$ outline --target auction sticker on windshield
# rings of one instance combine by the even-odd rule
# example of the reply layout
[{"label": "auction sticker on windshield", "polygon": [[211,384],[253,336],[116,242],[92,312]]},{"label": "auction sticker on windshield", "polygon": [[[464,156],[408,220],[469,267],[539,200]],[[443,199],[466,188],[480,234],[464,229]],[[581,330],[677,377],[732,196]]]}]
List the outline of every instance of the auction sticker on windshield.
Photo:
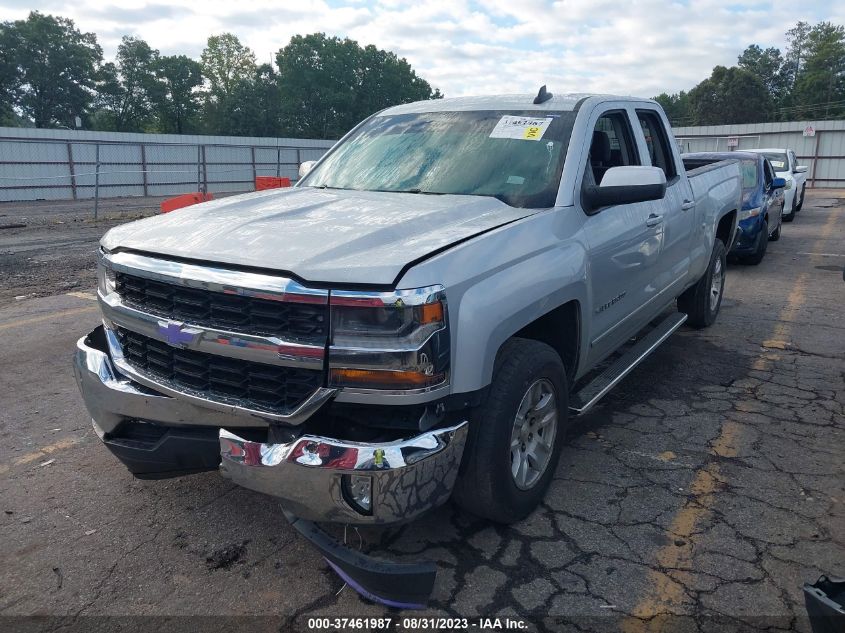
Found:
[{"label": "auction sticker on windshield", "polygon": [[540,141],[548,126],[553,119],[551,117],[545,118],[534,118],[509,115],[505,115],[498,122],[490,134],[490,138],[502,138]]}]

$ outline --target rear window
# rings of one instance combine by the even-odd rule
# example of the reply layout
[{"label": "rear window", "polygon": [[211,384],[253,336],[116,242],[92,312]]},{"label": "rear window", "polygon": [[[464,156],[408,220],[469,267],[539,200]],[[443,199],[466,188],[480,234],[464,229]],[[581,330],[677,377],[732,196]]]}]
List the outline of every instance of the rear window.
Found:
[{"label": "rear window", "polygon": [[743,189],[754,189],[757,187],[758,179],[758,169],[757,162],[752,160],[742,160],[741,165]]},{"label": "rear window", "polygon": [[787,155],[784,153],[763,152],[763,156],[769,160],[776,171],[787,171],[789,162]]}]

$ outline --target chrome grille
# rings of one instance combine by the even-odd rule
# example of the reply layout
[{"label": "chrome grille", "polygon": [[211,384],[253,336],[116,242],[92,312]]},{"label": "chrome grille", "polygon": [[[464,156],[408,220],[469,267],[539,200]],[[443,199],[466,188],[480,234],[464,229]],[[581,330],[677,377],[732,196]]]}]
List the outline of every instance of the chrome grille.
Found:
[{"label": "chrome grille", "polygon": [[328,332],[327,306],[323,303],[310,303],[272,300],[248,295],[223,293],[155,280],[120,272],[115,272],[116,290],[124,304],[155,316],[202,326],[261,336],[272,336],[301,342],[322,344],[326,341]]},{"label": "chrome grille", "polygon": [[126,362],[139,372],[179,389],[209,399],[272,413],[286,413],[292,411],[322,385],[323,371],[270,365],[173,347],[164,342],[118,327],[117,333]]}]

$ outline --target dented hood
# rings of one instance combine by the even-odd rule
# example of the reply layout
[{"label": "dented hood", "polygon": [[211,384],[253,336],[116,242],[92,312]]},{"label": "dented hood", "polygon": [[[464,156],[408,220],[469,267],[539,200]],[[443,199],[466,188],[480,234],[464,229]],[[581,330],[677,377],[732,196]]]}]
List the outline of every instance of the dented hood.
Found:
[{"label": "dented hood", "polygon": [[112,228],[103,238],[102,245],[109,250],[123,248],[188,259],[268,269],[294,275],[307,281],[339,284],[392,285],[406,265],[450,245],[509,222],[536,213],[535,209],[513,208],[494,198],[474,196],[410,194],[303,188],[272,190],[224,198]]}]

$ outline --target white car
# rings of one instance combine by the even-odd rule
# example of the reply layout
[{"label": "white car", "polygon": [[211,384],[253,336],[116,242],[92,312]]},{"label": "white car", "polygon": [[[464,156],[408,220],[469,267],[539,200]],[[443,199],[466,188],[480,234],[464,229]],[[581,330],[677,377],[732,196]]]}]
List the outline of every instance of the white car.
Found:
[{"label": "white car", "polygon": [[774,148],[762,148],[747,150],[761,154],[770,162],[778,177],[784,178],[786,182],[784,190],[784,210],[783,221],[790,222],[795,219],[795,214],[802,209],[804,200],[808,167],[804,165],[798,165],[796,156],[794,151],[790,149]]}]

